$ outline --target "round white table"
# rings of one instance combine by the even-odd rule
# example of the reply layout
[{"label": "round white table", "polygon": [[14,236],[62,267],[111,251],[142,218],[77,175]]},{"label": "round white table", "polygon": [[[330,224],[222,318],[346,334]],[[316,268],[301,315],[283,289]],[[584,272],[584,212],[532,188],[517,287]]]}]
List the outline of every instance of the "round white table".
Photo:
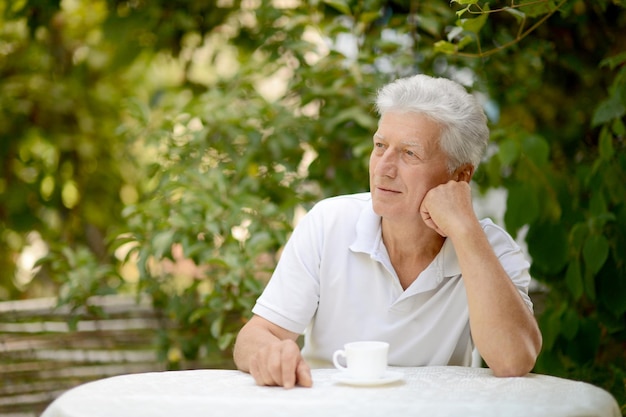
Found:
[{"label": "round white table", "polygon": [[55,400],[43,413],[42,417],[150,417],[165,416],[198,417],[203,416],[308,417],[332,416],[353,417],[383,416],[387,417],[426,416],[508,416],[539,417],[580,416],[617,417],[621,415],[616,400],[606,391],[590,384],[544,375],[535,374],[514,378],[496,378],[489,369],[462,367],[418,367],[414,368],[389,368],[404,375],[400,381],[378,386],[351,386],[336,381],[337,369],[313,369],[313,388],[296,387],[289,390],[278,387],[259,387],[250,375],[235,370],[207,370],[175,371],[122,375],[84,384],[68,391]]}]

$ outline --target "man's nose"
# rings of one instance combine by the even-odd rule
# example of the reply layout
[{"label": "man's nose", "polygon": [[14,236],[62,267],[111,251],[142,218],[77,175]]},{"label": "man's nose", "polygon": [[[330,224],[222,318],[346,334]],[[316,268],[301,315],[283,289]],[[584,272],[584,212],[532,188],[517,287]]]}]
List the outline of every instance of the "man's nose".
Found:
[{"label": "man's nose", "polygon": [[376,167],[376,174],[380,176],[385,176],[391,178],[395,178],[397,171],[397,164],[398,154],[391,149],[387,149],[384,154],[380,157]]}]

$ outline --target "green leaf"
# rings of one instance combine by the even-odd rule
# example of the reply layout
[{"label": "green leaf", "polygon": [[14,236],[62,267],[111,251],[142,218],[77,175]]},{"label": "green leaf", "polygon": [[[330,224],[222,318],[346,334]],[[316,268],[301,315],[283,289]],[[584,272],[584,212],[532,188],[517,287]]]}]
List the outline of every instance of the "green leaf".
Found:
[{"label": "green leaf", "polygon": [[362,110],[362,108],[352,107],[351,108],[343,109],[334,117],[329,122],[328,129],[341,129],[345,123],[356,123],[360,126],[368,130],[375,129],[377,124],[376,119],[372,117],[372,115]]},{"label": "green leaf", "polygon": [[[533,0],[522,0],[516,3],[522,6],[517,10],[523,11],[527,16],[532,18],[544,15],[551,12],[556,6],[554,0],[541,1]],[[529,5],[523,5],[527,3]]]},{"label": "green leaf", "polygon": [[173,243],[174,234],[175,234],[174,230],[166,230],[156,234],[152,241],[153,250],[155,258],[160,258],[167,254],[171,252],[171,248]]},{"label": "green leaf", "polygon": [[78,324],[80,321],[80,317],[77,315],[72,315],[67,319],[67,323],[70,331],[77,331],[78,325]]},{"label": "green leaf", "polygon": [[[613,144],[613,137],[608,128],[604,127],[600,133],[599,148],[599,153],[601,158],[605,160],[609,160],[613,157],[615,152]],[[620,120],[619,118],[615,120]]]},{"label": "green leaf", "polygon": [[578,260],[573,260],[568,266],[566,273],[565,279],[566,285],[575,300],[579,300],[583,293],[583,280],[581,272],[580,265]]},{"label": "green leaf", "polygon": [[232,343],[235,337],[235,334],[229,332],[229,333],[222,334],[218,339],[218,348],[223,351],[227,349]]},{"label": "green leaf", "polygon": [[592,126],[596,127],[597,126],[606,123],[610,120],[620,118],[626,114],[626,108],[620,98],[616,95],[612,95],[612,96],[608,98],[601,102],[595,110],[593,115],[592,122]]},{"label": "green leaf", "polygon": [[457,49],[455,45],[450,42],[441,40],[434,43],[434,51],[438,53],[451,54],[452,54],[456,53]]},{"label": "green leaf", "polygon": [[505,139],[498,144],[498,156],[502,164],[502,165],[509,166],[511,165],[519,158],[520,150],[519,144],[515,140],[511,139]]},{"label": "green leaf", "polygon": [[27,5],[28,7],[28,2],[25,0],[17,0],[10,3],[9,4],[10,7],[8,9],[11,13],[15,13],[17,14],[21,12]]},{"label": "green leaf", "polygon": [[474,37],[469,35],[465,35],[467,36],[463,36],[461,40],[458,42],[457,47],[458,50],[463,50],[463,48],[474,41]]},{"label": "green leaf", "polygon": [[576,360],[582,363],[589,361],[589,358],[595,358],[600,344],[601,335],[601,331],[599,323],[596,319],[586,317],[580,319],[578,325],[578,332],[574,341],[573,341],[567,345],[568,353]]},{"label": "green leaf", "polygon": [[597,273],[603,265],[607,259],[609,254],[609,242],[603,235],[593,234],[587,238],[583,247],[583,258],[590,272],[593,274]]},{"label": "green leaf", "polygon": [[451,3],[457,3],[461,5],[470,5],[477,4],[478,2],[478,0],[451,0]]},{"label": "green leaf", "polygon": [[547,351],[551,351],[557,338],[560,333],[561,323],[561,319],[563,312],[563,307],[558,309],[547,309],[539,318],[539,322],[543,339],[543,349]]},{"label": "green leaf", "polygon": [[211,310],[210,310],[206,308],[199,308],[195,310],[194,310],[189,317],[188,322],[188,323],[192,324],[197,322],[201,320],[211,313]]},{"label": "green leaf", "polygon": [[229,264],[225,259],[221,258],[210,258],[205,261],[205,263],[209,265],[213,265],[225,268],[230,268]]},{"label": "green leaf", "polygon": [[460,21],[461,27],[465,30],[478,34],[486,22],[488,15],[486,14],[482,14],[477,17],[470,19],[464,19]]},{"label": "green leaf", "polygon": [[537,135],[531,135],[524,137],[522,143],[522,151],[533,163],[539,167],[543,167],[547,164],[549,155],[549,146],[547,142],[541,137]]},{"label": "green leaf", "polygon": [[359,21],[366,23],[370,23],[376,21],[379,17],[380,19],[380,13],[377,11],[373,12],[368,12],[362,13],[359,17]]},{"label": "green leaf", "polygon": [[221,336],[223,324],[224,322],[224,316],[220,315],[218,318],[213,321],[210,327],[210,330],[211,336],[217,339]]},{"label": "green leaf", "polygon": [[623,64],[626,63],[626,52],[622,52],[610,57],[604,59],[600,62],[599,67],[604,67],[608,66],[611,70],[613,70]]},{"label": "green leaf", "polygon": [[621,118],[618,118],[613,121],[612,129],[615,135],[620,136],[625,136],[626,134],[626,126]]},{"label": "green leaf", "polygon": [[504,219],[507,229],[514,234],[524,225],[530,224],[536,220],[539,214],[540,208],[536,193],[530,185],[526,184],[517,184],[509,187],[508,190],[506,210]]},{"label": "green leaf", "polygon": [[584,272],[583,279],[583,284],[585,292],[591,300],[596,300],[596,283],[594,277],[594,275],[589,268],[586,268]]},{"label": "green leaf", "polygon": [[593,190],[589,205],[590,212],[594,217],[598,217],[602,216],[608,212],[607,205],[604,196],[602,192],[598,190]]},{"label": "green leaf", "polygon": [[567,264],[569,252],[568,236],[564,226],[560,221],[555,223],[532,223],[529,229],[526,240],[527,240],[529,253],[532,259],[532,267],[544,274],[551,275],[560,274]]},{"label": "green leaf", "polygon": [[578,315],[575,310],[571,309],[566,310],[562,317],[561,324],[561,334],[568,340],[573,340],[576,335],[578,331],[579,323],[579,319]]},{"label": "green leaf", "polygon": [[323,0],[323,4],[324,3],[342,13],[350,16],[352,15],[348,2],[343,0]]},{"label": "green leaf", "polygon": [[582,249],[582,247],[587,236],[589,232],[588,226],[586,222],[579,222],[574,225],[570,230],[569,237],[569,241],[572,248],[579,254]]},{"label": "green leaf", "polygon": [[460,18],[465,12],[469,11],[470,7],[471,6],[467,6],[467,7],[461,9],[456,12],[457,18]]},{"label": "green leaf", "polygon": [[613,256],[608,259],[596,277],[598,284],[598,302],[603,304],[618,320],[622,324],[618,326],[619,330],[626,330],[626,322],[623,318],[626,311],[626,274],[623,273],[624,270],[618,266],[615,261],[615,254],[619,254],[624,253],[623,248],[619,248],[613,252]]},{"label": "green leaf", "polygon": [[609,268],[609,272],[605,274],[603,269],[603,276],[600,278],[598,294],[599,292],[599,300],[617,317],[622,317],[626,312],[626,277],[614,268]]},{"label": "green leaf", "polygon": [[515,8],[510,7],[506,7],[505,9],[504,7],[504,11],[512,15],[518,22],[519,23],[523,21],[526,17],[525,13]]}]

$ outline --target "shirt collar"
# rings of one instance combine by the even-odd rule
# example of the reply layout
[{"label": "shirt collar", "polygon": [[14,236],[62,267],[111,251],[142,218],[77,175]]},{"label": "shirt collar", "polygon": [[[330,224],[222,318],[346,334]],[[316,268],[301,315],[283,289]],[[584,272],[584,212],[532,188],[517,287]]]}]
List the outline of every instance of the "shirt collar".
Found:
[{"label": "shirt collar", "polygon": [[381,222],[381,217],[374,212],[370,197],[370,199],[359,214],[356,224],[356,237],[350,247],[351,251],[365,253],[374,256],[377,252],[382,239]]},{"label": "shirt collar", "polygon": [[[370,199],[368,204],[366,204],[359,214],[356,224],[356,237],[350,247],[351,251],[366,253],[373,257],[378,257],[379,248],[383,247],[382,240],[381,220],[380,216],[375,213]],[[443,278],[449,278],[461,274],[460,268],[455,250],[451,240],[446,238],[442,248],[435,258],[432,265],[438,269],[439,284]]]}]

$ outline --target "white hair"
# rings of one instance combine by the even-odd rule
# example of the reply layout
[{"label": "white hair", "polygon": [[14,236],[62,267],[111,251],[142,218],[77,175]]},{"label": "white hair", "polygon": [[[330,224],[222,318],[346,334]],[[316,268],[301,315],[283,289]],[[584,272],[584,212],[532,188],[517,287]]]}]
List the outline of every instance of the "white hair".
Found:
[{"label": "white hair", "polygon": [[489,138],[489,130],[487,124],[487,118],[482,107],[478,102],[475,97],[459,84],[449,79],[432,77],[421,74],[409,77],[398,79],[386,85],[379,90],[376,100],[376,108],[380,116],[389,111],[407,113],[418,113],[426,116],[440,124],[442,131],[440,141],[441,148],[449,156],[448,169],[452,172],[463,164],[471,164],[474,168],[478,166],[485,152]]}]

